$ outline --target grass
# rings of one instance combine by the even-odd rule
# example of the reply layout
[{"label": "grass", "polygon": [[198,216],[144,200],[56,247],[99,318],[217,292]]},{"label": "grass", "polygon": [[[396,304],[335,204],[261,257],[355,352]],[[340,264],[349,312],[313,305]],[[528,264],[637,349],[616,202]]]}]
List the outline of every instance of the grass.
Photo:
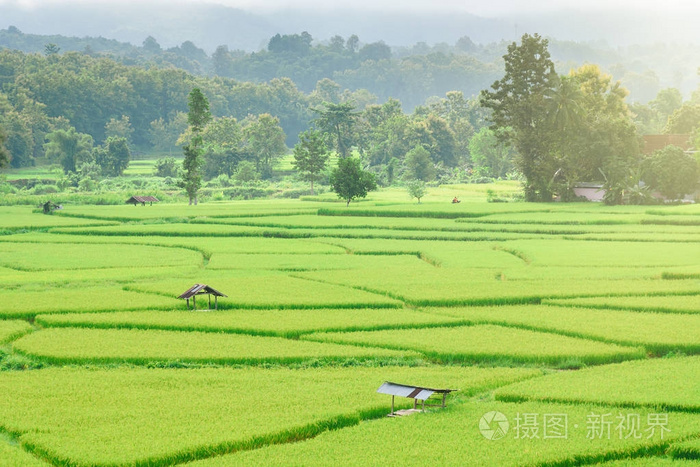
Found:
[{"label": "grass", "polygon": [[329,429],[355,425],[362,419],[382,417],[388,412],[389,402],[387,396],[373,392],[387,379],[458,388],[467,395],[533,376],[538,372],[524,369],[501,369],[409,367],[359,368],[313,368],[305,370],[275,369],[200,369],[188,370],[144,369],[98,369],[50,368],[38,371],[0,373],[0,417],[6,430],[18,438],[24,448],[44,456],[54,464],[75,465],[169,465],[239,450],[253,449],[268,444],[304,439]]},{"label": "grass", "polygon": [[547,332],[623,345],[643,347],[649,352],[659,355],[674,351],[694,354],[700,352],[700,316],[692,315],[672,315],[660,313],[642,313],[638,312],[552,306],[502,306],[500,307],[474,307],[430,308],[425,311],[474,323],[488,323]]},{"label": "grass", "polygon": [[33,318],[36,314],[70,312],[90,312],[124,310],[134,310],[146,308],[171,309],[178,307],[181,303],[175,300],[175,295],[170,298],[149,294],[144,294],[131,291],[125,291],[118,287],[67,287],[33,291],[0,290],[0,299],[4,305],[0,311],[0,317],[7,318]]},{"label": "grass", "polygon": [[129,286],[129,290],[167,296],[175,296],[185,291],[195,283],[206,283],[229,296],[219,300],[219,307],[228,309],[237,308],[359,308],[400,307],[401,302],[385,296],[345,287],[341,285],[326,284],[292,277],[279,273],[263,271],[259,272],[248,271],[229,271],[225,273],[219,271],[203,272],[191,276],[150,282],[141,282]]},{"label": "grass", "polygon": [[417,357],[415,353],[302,341],[271,337],[210,333],[154,330],[54,328],[30,334],[14,342],[13,349],[22,354],[53,364],[86,363],[129,363],[145,365],[154,362],[174,361],[230,365],[239,364],[280,363],[285,364],[311,360],[336,361],[352,359]]},{"label": "grass", "polygon": [[36,324],[47,327],[83,327],[113,329],[155,329],[212,332],[222,332],[287,337],[297,337],[301,334],[322,331],[334,331],[373,330],[430,326],[460,322],[454,318],[425,313],[408,309],[345,309],[263,310],[225,310],[197,313],[186,311],[146,311],[41,315],[36,317]]},{"label": "grass", "polygon": [[[532,465],[561,466],[586,465],[617,459],[662,454],[672,441],[700,431],[700,419],[687,414],[669,414],[669,425],[672,431],[661,440],[658,435],[650,439],[619,438],[614,431],[610,437],[587,439],[586,421],[591,413],[612,412],[617,415],[619,411],[590,405],[575,406],[558,404],[487,402],[470,402],[440,412],[365,422],[347,429],[326,432],[308,441],[273,446],[193,463],[192,467],[247,465],[290,465],[294,466],[323,465],[367,465],[368,460],[381,459],[382,465],[484,465],[515,466]],[[511,422],[505,438],[495,440],[486,439],[479,431],[480,418],[490,411],[499,411]],[[545,414],[562,414],[567,416],[568,433],[565,439],[544,439],[541,423]],[[536,414],[540,429],[538,439],[515,438],[514,421],[518,414]],[[650,410],[638,410],[640,417],[646,418]],[[419,439],[412,439],[411,434],[418,434]]]},{"label": "grass", "polygon": [[697,384],[700,373],[700,357],[684,357],[628,362],[608,366],[589,368],[576,372],[569,372],[550,375],[535,381],[512,385],[496,392],[496,400],[509,401],[532,400],[555,402],[611,404],[629,407],[651,407],[660,409],[700,413],[700,385]]},{"label": "grass", "polygon": [[[700,457],[700,437],[695,439],[678,443],[672,445],[669,451],[672,456],[677,459],[685,459],[697,461]],[[693,464],[697,466],[697,463]]]},{"label": "grass", "polygon": [[27,322],[16,320],[7,320],[3,321],[0,321],[0,345],[16,339],[29,332],[31,332],[32,328]]},{"label": "grass", "polygon": [[625,347],[551,334],[491,325],[375,331],[364,331],[344,333],[317,333],[301,337],[310,340],[381,347],[391,349],[414,350],[422,353],[432,359],[443,362],[464,362],[473,363],[495,361],[551,365],[561,365],[575,360],[585,364],[600,364],[644,357],[643,352],[639,348]]},{"label": "grass", "polygon": [[629,310],[669,313],[688,313],[693,314],[700,313],[700,295],[649,296],[640,295],[642,296],[614,297],[594,297],[563,299],[546,300],[545,303],[550,303],[556,305],[563,306],[608,309]]}]

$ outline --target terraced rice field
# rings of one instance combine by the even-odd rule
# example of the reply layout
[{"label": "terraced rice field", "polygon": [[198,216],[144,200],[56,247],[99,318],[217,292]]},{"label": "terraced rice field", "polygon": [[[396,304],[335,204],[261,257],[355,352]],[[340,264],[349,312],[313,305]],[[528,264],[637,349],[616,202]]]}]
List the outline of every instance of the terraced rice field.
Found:
[{"label": "terraced rice field", "polygon": [[[389,189],[347,208],[327,194],[304,200],[239,201],[191,206],[168,204],[153,206],[68,206],[48,217],[28,207],[0,207],[0,344],[0,466],[331,465],[665,465],[682,467],[698,463],[700,432],[700,210],[698,206],[610,207],[594,204],[486,203],[484,185],[433,189],[420,205]],[[455,390],[447,398],[447,409],[433,408],[413,416],[388,418],[392,398],[375,392],[384,381]],[[198,298],[196,311],[176,297],[198,282],[224,293],[211,311],[205,295]],[[412,400],[398,397],[395,409],[412,408]],[[450,205],[455,192],[465,201]]]}]

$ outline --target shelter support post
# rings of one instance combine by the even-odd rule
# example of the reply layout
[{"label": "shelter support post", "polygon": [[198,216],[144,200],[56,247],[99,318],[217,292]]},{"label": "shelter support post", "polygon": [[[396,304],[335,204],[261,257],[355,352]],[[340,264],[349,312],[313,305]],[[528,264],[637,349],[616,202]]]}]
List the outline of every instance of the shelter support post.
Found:
[{"label": "shelter support post", "polygon": [[395,414],[394,413],[394,395],[392,395],[391,410],[391,415]]}]

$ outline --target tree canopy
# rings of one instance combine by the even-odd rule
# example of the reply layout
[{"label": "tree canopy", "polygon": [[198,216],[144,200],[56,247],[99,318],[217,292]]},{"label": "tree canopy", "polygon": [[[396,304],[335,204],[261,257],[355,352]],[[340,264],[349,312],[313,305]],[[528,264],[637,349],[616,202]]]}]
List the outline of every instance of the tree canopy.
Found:
[{"label": "tree canopy", "polygon": [[330,178],[330,183],[333,190],[339,198],[346,201],[346,207],[353,200],[366,197],[369,191],[376,189],[376,183],[374,174],[368,171],[363,170],[359,159],[350,157],[338,159],[338,167],[332,171]]}]

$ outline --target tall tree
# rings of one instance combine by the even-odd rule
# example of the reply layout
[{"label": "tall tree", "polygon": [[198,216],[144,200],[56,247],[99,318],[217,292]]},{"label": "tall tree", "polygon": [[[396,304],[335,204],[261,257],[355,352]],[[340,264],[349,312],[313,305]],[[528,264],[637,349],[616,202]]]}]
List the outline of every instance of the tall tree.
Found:
[{"label": "tall tree", "polygon": [[319,115],[315,122],[318,127],[331,140],[340,158],[347,158],[350,154],[350,150],[354,142],[354,137],[353,128],[359,115],[355,110],[355,105],[349,102],[337,104],[327,102],[323,102],[323,108],[312,109]]},{"label": "tall tree", "polygon": [[202,146],[202,131],[212,117],[209,108],[209,102],[199,88],[193,88],[188,97],[188,122],[192,136],[190,144],[184,146],[183,149],[185,156],[183,163],[183,177],[181,183],[185,189],[189,198],[189,204],[197,205],[198,200],[197,195],[198,191],[201,186]]},{"label": "tall tree", "polygon": [[346,208],[352,200],[366,197],[369,191],[376,189],[376,183],[374,174],[370,172],[363,170],[359,159],[355,158],[342,158],[338,160],[338,167],[331,172],[330,183],[334,192],[342,199],[346,201]]},{"label": "tall tree", "polygon": [[404,171],[404,177],[408,180],[420,180],[424,182],[432,181],[435,177],[435,168],[430,154],[423,146],[417,145],[406,154],[404,161],[405,170]]},{"label": "tall tree", "polygon": [[273,162],[288,151],[285,142],[286,137],[279,123],[279,119],[268,114],[261,115],[247,118],[244,125],[243,131],[246,145],[246,149],[252,156],[256,164],[256,168],[266,179],[271,177]]},{"label": "tall tree", "polygon": [[294,156],[293,166],[298,171],[301,178],[310,182],[310,186],[311,194],[314,195],[314,181],[319,181],[322,177],[322,173],[326,166],[327,161],[329,157],[328,150],[319,131],[309,130],[300,135],[300,141],[294,148],[293,152]]},{"label": "tall tree", "polygon": [[4,144],[6,139],[6,135],[2,127],[0,125],[0,169],[8,165],[11,159],[9,151],[5,148]]},{"label": "tall tree", "polygon": [[71,127],[67,130],[56,130],[46,135],[47,142],[44,146],[46,155],[49,159],[58,160],[61,164],[65,173],[76,172],[76,168],[85,162],[92,162],[92,154],[93,140],[90,135],[77,132],[75,128]]},{"label": "tall tree", "polygon": [[97,148],[93,151],[95,162],[100,166],[102,175],[117,177],[122,175],[124,171],[129,165],[130,155],[129,147],[126,138],[112,136],[107,138],[103,147]]},{"label": "tall tree", "polygon": [[549,130],[547,96],[551,94],[558,80],[547,46],[549,42],[538,35],[524,34],[520,45],[513,43],[508,46],[508,53],[504,56],[505,64],[505,77],[493,83],[492,90],[483,90],[480,95],[482,106],[492,110],[492,128],[500,138],[510,143],[518,151],[517,166],[525,177],[525,196],[530,201],[552,201],[550,182],[555,170],[551,163],[549,143],[552,135]]},{"label": "tall tree", "polygon": [[698,186],[698,163],[693,157],[685,153],[681,148],[674,146],[668,146],[663,149],[657,151],[644,161],[644,180],[668,199],[673,200],[682,198],[685,194],[690,193]]}]

